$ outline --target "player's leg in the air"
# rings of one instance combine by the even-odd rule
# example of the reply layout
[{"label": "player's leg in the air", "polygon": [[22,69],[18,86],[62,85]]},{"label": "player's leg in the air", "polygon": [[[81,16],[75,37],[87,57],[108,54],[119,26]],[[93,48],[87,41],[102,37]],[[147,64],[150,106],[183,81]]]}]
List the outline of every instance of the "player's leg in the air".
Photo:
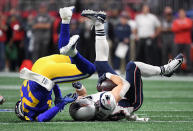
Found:
[{"label": "player's leg in the air", "polygon": [[157,76],[161,75],[169,77],[179,68],[183,61],[183,56],[184,55],[180,54],[177,56],[171,61],[167,64],[163,66],[159,67],[160,66],[155,66],[147,64],[140,62],[130,62],[127,64],[126,71],[126,79],[131,85],[130,89],[126,95],[127,98],[130,98],[127,100],[123,100],[119,102],[120,105],[128,107],[132,106],[134,111],[138,110],[142,104],[143,100],[143,95],[142,82],[141,75],[145,77],[150,76]]},{"label": "player's leg in the air", "polygon": [[[86,78],[93,74],[95,71],[95,65],[90,62],[78,53],[76,46],[79,36],[75,35],[70,38],[70,31],[69,26],[72,15],[72,8],[70,7],[66,7],[68,8],[63,8],[59,11],[61,19],[62,19],[61,26],[59,42],[58,47],[60,51],[61,55],[54,55],[41,58],[37,60],[33,66],[32,71],[45,77],[51,80],[56,83],[65,82],[70,82]],[[70,57],[65,57],[68,56]]]},{"label": "player's leg in the air", "polygon": [[106,38],[104,27],[105,26],[106,14],[105,12],[98,12],[91,10],[84,10],[81,15],[90,19],[93,21],[95,28],[95,45],[96,55],[95,62],[96,70],[98,74],[99,77],[105,73],[109,72],[113,74],[116,74],[112,68],[109,64],[108,62],[109,52],[109,46],[107,41]]},{"label": "player's leg in the air", "polygon": [[[40,122],[47,121],[51,120],[59,111],[63,110],[64,106],[69,103],[74,101],[77,98],[76,95],[72,96],[68,95],[62,98],[61,92],[59,88],[56,83],[59,82],[70,82],[88,77],[95,72],[95,66],[87,60],[80,55],[77,51],[75,47],[79,36],[74,36],[70,38],[69,35],[69,25],[72,14],[71,7],[65,7],[67,8],[60,9],[60,13],[62,20],[61,28],[61,32],[59,44],[59,48],[62,55],[54,55],[46,57],[40,58],[33,66],[31,71],[24,69],[20,72],[20,77],[26,79],[21,87],[21,101],[18,101],[15,108],[16,114],[19,118],[27,120],[35,121],[35,120]],[[55,95],[55,106],[49,109],[51,102],[51,98],[52,88]],[[67,54],[69,56],[63,56]]]},{"label": "player's leg in the air", "polygon": [[79,36],[77,35],[75,35],[70,38],[70,33],[69,26],[72,14],[72,9],[69,10],[69,9],[64,8],[60,10],[60,16],[62,20],[61,26],[61,30],[60,35],[58,47],[60,51],[60,53],[65,55],[70,56],[71,62],[73,64],[75,64],[78,69],[84,74],[88,74],[90,75],[94,73],[95,71],[95,66],[90,62],[78,53],[77,48],[76,50],[76,46]]},{"label": "player's leg in the air", "polygon": [[[59,42],[58,47],[60,51],[60,53],[66,55],[70,56],[71,62],[73,64],[75,64],[79,71],[80,69],[81,73],[77,71],[77,74],[76,74],[79,78],[77,79],[82,79],[81,77],[85,78],[89,76],[95,72],[95,66],[90,62],[78,53],[77,48],[76,50],[76,46],[79,36],[77,35],[75,35],[70,38],[70,29],[69,31],[71,17],[72,15],[72,9],[69,10],[69,9],[64,8],[60,10],[60,16],[62,20],[61,27]],[[76,73],[76,68],[75,71]],[[83,76],[78,76],[81,75]]]},{"label": "player's leg in the air", "polygon": [[179,54],[172,60],[167,64],[164,65],[160,67],[158,66],[154,66],[140,62],[134,62],[140,70],[142,75],[143,76],[147,76],[145,77],[152,76],[156,76],[160,75],[162,76],[171,77],[176,70],[180,67],[183,61],[183,54],[179,53],[181,54]]}]

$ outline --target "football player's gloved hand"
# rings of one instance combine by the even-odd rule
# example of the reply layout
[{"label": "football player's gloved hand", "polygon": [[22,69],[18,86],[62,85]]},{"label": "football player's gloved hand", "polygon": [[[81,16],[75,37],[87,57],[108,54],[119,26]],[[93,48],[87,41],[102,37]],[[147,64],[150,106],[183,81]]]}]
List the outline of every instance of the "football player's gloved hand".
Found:
[{"label": "football player's gloved hand", "polygon": [[60,103],[61,102],[63,98],[55,98],[54,104],[56,105]]},{"label": "football player's gloved hand", "polygon": [[56,105],[58,108],[59,106],[60,111],[63,110],[65,105],[74,101],[78,98],[78,94],[77,93],[71,94],[73,93],[69,93],[69,94],[64,97],[65,98],[60,99]]},{"label": "football player's gloved hand", "polygon": [[72,85],[75,89],[81,89],[82,88],[82,84],[78,81],[77,82],[73,82]]},{"label": "football player's gloved hand", "polygon": [[98,84],[99,85],[100,84],[107,79],[106,74],[103,74],[103,75],[99,77]]}]

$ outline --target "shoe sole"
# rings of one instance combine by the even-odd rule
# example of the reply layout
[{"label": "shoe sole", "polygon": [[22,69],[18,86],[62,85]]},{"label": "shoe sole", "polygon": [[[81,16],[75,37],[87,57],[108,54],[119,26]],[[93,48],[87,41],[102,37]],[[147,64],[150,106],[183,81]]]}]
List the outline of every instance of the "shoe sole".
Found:
[{"label": "shoe sole", "polygon": [[98,11],[88,10],[84,10],[81,14],[81,16],[83,16],[93,20],[94,21],[98,20],[103,21],[105,21],[106,18],[103,20],[99,19],[101,18],[97,18],[97,16],[102,15],[104,15],[106,17],[106,13],[101,11],[97,12]]},{"label": "shoe sole", "polygon": [[[178,61],[180,62],[175,66],[173,71],[169,74],[163,76],[171,77],[174,73],[181,65],[183,62],[183,54],[181,53],[177,55],[174,59],[179,60]],[[182,59],[180,60],[177,59]]]}]

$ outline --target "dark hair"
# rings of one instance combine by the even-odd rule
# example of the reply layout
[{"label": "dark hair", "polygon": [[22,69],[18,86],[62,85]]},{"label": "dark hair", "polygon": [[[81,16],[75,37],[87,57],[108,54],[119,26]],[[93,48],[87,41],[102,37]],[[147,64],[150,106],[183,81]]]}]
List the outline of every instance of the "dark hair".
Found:
[{"label": "dark hair", "polygon": [[69,112],[71,117],[75,120],[78,120],[75,115],[77,110],[81,108],[81,105],[79,103],[75,102],[71,104],[69,108]]}]

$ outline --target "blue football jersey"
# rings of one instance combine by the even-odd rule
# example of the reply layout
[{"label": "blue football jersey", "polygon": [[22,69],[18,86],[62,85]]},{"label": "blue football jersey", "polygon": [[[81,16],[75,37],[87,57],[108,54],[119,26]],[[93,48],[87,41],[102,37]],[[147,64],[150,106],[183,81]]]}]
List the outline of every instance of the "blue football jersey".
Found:
[{"label": "blue football jersey", "polygon": [[44,112],[50,108],[51,107],[52,99],[51,100],[52,90],[48,91],[43,87],[37,83],[33,81],[27,80],[25,80],[20,88],[21,96],[22,107],[25,117],[26,120],[31,120],[31,121],[35,120],[35,119],[39,114]]}]

